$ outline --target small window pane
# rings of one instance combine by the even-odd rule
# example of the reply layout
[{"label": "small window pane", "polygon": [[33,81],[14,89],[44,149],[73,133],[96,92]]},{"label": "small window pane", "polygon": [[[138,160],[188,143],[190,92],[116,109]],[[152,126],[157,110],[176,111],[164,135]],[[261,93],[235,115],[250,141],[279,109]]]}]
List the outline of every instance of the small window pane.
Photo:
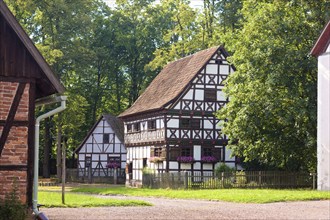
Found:
[{"label": "small window pane", "polygon": [[216,90],[214,89],[205,89],[204,92],[204,101],[212,102],[217,101],[217,97]]},{"label": "small window pane", "polygon": [[103,134],[103,143],[109,143],[109,135],[111,134]]}]

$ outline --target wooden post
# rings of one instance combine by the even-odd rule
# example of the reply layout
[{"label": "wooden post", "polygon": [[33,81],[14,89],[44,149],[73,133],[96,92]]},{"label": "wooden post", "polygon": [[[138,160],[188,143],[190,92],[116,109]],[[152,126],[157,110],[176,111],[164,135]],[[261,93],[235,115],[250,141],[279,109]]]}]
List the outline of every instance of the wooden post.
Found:
[{"label": "wooden post", "polygon": [[117,182],[117,168],[114,168],[114,183],[116,186]]},{"label": "wooden post", "polygon": [[187,189],[188,189],[188,174],[185,170],[184,172],[184,188]]},{"label": "wooden post", "polygon": [[225,181],[224,172],[221,172],[221,178],[222,184],[222,188],[225,188]]},{"label": "wooden post", "polygon": [[66,171],[65,173],[66,167],[66,142],[64,139],[63,143],[62,154],[62,204],[65,204],[65,185]]}]

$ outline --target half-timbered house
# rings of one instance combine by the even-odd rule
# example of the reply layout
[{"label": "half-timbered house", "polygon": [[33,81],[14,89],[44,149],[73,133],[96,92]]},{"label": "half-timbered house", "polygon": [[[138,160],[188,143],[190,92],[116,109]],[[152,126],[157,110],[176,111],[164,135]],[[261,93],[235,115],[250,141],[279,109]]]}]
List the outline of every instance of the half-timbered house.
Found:
[{"label": "half-timbered house", "polygon": [[235,69],[226,59],[228,55],[223,47],[213,47],[170,63],[161,71],[144,92],[131,107],[118,116],[123,119],[125,127],[125,143],[127,151],[127,184],[139,184],[142,179],[142,168],[148,167],[160,172],[183,171],[213,171],[217,163],[222,162],[233,168],[236,164],[235,157],[231,157],[231,152],[226,148],[227,137],[221,130],[220,121],[214,116],[215,112],[221,108],[228,102],[228,98],[223,94],[224,81]]},{"label": "half-timbered house", "polygon": [[311,55],[312,55],[318,58],[318,88],[317,121],[317,158],[318,162],[317,169],[318,178],[317,178],[319,190],[330,190],[330,21],[329,21],[311,51]]},{"label": "half-timbered house", "polygon": [[37,49],[17,21],[4,2],[0,0],[0,198],[3,199],[6,195],[12,191],[14,186],[16,186],[19,199],[30,206],[32,205],[33,165],[34,156],[35,106],[36,99],[42,98],[56,93],[60,93],[64,92],[64,88],[61,84]]},{"label": "half-timbered house", "polygon": [[125,180],[126,152],[124,144],[124,128],[123,123],[119,118],[104,113],[94,125],[81,144],[75,151],[78,156],[78,177],[83,180],[94,181],[109,181],[109,178],[113,178],[115,174],[114,170],[116,169],[116,174],[119,180]]}]

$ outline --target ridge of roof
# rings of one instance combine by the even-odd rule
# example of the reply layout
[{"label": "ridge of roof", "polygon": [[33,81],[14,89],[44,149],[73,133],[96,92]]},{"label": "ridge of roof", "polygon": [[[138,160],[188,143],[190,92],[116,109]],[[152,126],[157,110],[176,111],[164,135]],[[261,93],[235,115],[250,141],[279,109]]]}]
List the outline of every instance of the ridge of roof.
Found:
[{"label": "ridge of roof", "polygon": [[4,2],[3,0],[0,0],[0,12],[6,21],[16,34],[26,48],[27,50],[35,60],[38,65],[47,78],[54,87],[58,93],[63,93],[65,90],[64,86],[60,83],[60,81],[56,75],[55,75],[46,61],[27,34],[17,20],[10,10]]},{"label": "ridge of roof", "polygon": [[190,82],[198,73],[212,57],[218,50],[224,48],[221,46],[216,46],[198,52],[193,54],[171,62],[166,65],[150,84],[146,89],[138,98],[133,104],[133,105],[118,116],[122,118],[136,114],[141,114],[139,113],[154,111],[162,109],[167,105],[178,97],[183,91]]},{"label": "ridge of roof", "polygon": [[312,55],[316,57],[320,55],[325,52],[327,48],[330,44],[330,19],[324,28],[315,44],[312,49],[310,53]]}]

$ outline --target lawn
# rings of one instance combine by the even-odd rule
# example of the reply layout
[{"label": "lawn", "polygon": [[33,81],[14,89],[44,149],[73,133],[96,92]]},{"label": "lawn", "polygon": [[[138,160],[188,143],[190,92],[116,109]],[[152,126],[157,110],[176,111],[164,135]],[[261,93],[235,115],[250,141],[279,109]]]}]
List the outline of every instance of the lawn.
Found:
[{"label": "lawn", "polygon": [[220,201],[224,201],[242,203],[269,203],[273,202],[296,201],[319,200],[330,200],[330,192],[309,190],[288,190],[266,189],[228,189],[206,190],[182,190],[160,189],[142,189],[119,187],[92,187],[84,186],[71,189],[71,192],[76,192],[97,194],[106,195],[118,195],[141,196],[163,197],[167,198],[190,199],[198,199]]},{"label": "lawn", "polygon": [[38,194],[39,199],[38,202],[46,207],[89,207],[112,206],[151,206],[151,204],[147,202],[136,200],[122,200],[110,198],[99,198],[91,195],[87,195],[78,193],[65,193],[65,203],[67,204],[62,204],[61,196],[61,192],[40,191]]}]

